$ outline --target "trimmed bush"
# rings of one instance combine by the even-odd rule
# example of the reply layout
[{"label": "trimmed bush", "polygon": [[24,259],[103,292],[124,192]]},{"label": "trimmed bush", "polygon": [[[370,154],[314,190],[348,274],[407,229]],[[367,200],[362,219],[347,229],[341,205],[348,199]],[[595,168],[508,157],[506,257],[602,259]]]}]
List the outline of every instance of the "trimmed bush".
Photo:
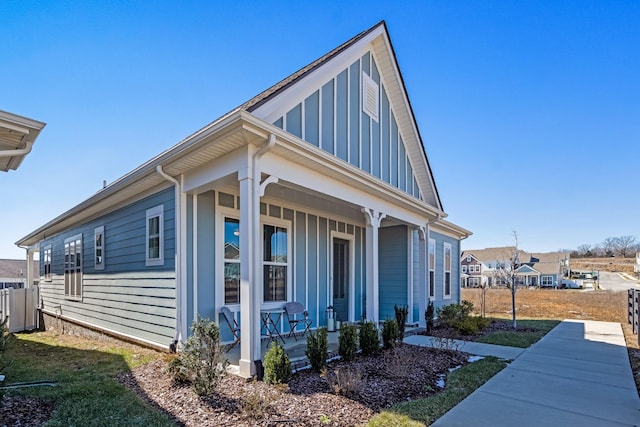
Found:
[{"label": "trimmed bush", "polygon": [[383,325],[382,335],[383,339],[383,347],[386,349],[392,348],[397,340],[399,336],[399,331],[397,322],[394,318],[390,320],[386,320]]},{"label": "trimmed bush", "polygon": [[271,384],[279,384],[286,383],[290,380],[292,373],[289,359],[284,350],[277,341],[274,341],[265,356],[264,361],[264,382]]},{"label": "trimmed bush", "polygon": [[464,301],[460,304],[452,304],[442,307],[437,310],[440,322],[445,326],[453,328],[460,333],[464,335],[473,335],[485,328],[489,325],[490,321],[484,318],[471,316],[473,309],[473,303],[469,301]]},{"label": "trimmed bush", "polygon": [[323,327],[316,330],[316,332],[312,332],[308,335],[307,342],[307,348],[305,353],[309,360],[312,370],[316,372],[321,372],[326,365],[326,361],[328,357],[328,346],[327,329]]},{"label": "trimmed bush", "polygon": [[402,341],[404,339],[404,335],[406,326],[406,321],[408,317],[408,306],[400,306],[394,305],[395,318],[398,325],[399,336],[398,337],[398,341]]},{"label": "trimmed bush", "polygon": [[359,334],[359,340],[360,348],[363,354],[368,355],[375,354],[380,351],[380,341],[378,331],[374,322],[370,321],[363,321],[361,324]]},{"label": "trimmed bush", "polygon": [[339,345],[338,352],[342,359],[346,361],[352,361],[355,357],[358,347],[357,331],[355,326],[343,322],[341,325],[338,339]]},{"label": "trimmed bush", "polygon": [[426,332],[429,336],[432,332],[434,327],[435,311],[433,301],[429,301],[427,308],[425,311]]},{"label": "trimmed bush", "polygon": [[224,356],[224,352],[220,342],[220,335],[218,325],[212,321],[198,317],[193,323],[191,327],[192,334],[187,340],[182,351],[169,364],[169,370],[175,382],[190,382],[195,392],[199,395],[211,395],[225,375],[228,362]]}]

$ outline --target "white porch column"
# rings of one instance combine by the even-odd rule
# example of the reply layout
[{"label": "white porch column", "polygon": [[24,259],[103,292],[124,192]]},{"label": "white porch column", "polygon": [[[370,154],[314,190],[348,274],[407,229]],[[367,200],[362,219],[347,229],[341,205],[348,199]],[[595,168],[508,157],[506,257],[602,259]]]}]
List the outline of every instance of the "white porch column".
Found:
[{"label": "white porch column", "polygon": [[366,272],[367,276],[366,287],[366,305],[367,319],[376,322],[377,325],[379,321],[379,266],[378,259],[379,253],[378,244],[380,223],[387,215],[368,208],[362,208],[362,212],[365,214],[366,222]]},{"label": "white porch column", "polygon": [[[238,175],[240,191],[240,223],[239,227],[240,261],[240,348],[239,373],[242,377],[248,378],[255,374],[254,361],[260,358],[259,332],[257,334],[259,306],[256,304],[255,273],[254,265],[255,239],[256,228],[254,210],[254,194],[253,164],[250,163],[247,168],[239,171]],[[258,342],[253,338],[254,334],[258,336]],[[251,162],[251,155],[247,161]]]},{"label": "white porch column", "polygon": [[25,288],[30,288],[33,286],[34,276],[33,266],[34,260],[34,250],[28,247],[27,252],[26,262],[27,260],[26,270],[25,274],[26,278]]},{"label": "white porch column", "polygon": [[419,236],[420,240],[418,246],[419,271],[418,272],[419,276],[418,281],[418,305],[419,309],[418,322],[420,327],[425,327],[425,322],[424,315],[428,298],[428,265],[427,267],[428,259],[427,255],[428,247],[428,239],[426,227],[423,226],[419,228]]}]

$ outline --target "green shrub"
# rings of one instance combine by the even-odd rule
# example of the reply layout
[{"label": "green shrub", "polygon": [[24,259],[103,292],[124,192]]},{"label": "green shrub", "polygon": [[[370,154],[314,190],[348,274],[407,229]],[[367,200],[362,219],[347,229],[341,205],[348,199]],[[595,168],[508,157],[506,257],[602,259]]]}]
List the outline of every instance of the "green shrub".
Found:
[{"label": "green shrub", "polygon": [[426,333],[430,335],[432,333],[434,325],[435,311],[433,301],[429,301],[427,308],[425,311]]},{"label": "green shrub", "polygon": [[445,326],[453,328],[460,333],[466,335],[473,335],[485,328],[489,325],[490,321],[484,318],[471,316],[473,309],[473,303],[469,301],[462,301],[462,304],[451,304],[438,309],[438,314],[440,322]]},{"label": "green shrub", "polygon": [[390,320],[386,320],[383,325],[382,335],[383,341],[383,347],[386,349],[392,348],[397,340],[399,336],[398,324],[394,318]]},{"label": "green shrub", "polygon": [[274,341],[269,350],[266,354],[264,360],[264,380],[266,383],[275,384],[287,383],[291,377],[292,373],[289,359],[284,350],[277,341]]},{"label": "green shrub", "polygon": [[398,340],[401,341],[404,339],[404,335],[406,326],[406,321],[408,317],[408,306],[400,306],[394,305],[395,318],[398,325],[398,332],[399,330]]},{"label": "green shrub", "polygon": [[228,362],[224,357],[224,352],[220,342],[220,336],[218,324],[198,317],[191,327],[192,334],[187,340],[182,351],[169,364],[169,371],[177,382],[190,381],[195,392],[199,395],[211,395],[226,373]]},{"label": "green shrub", "polygon": [[355,326],[343,322],[341,325],[338,339],[339,345],[338,352],[342,359],[346,361],[350,361],[354,359],[358,348],[357,331]]},{"label": "green shrub", "polygon": [[11,337],[11,334],[9,333],[8,324],[9,317],[7,316],[6,315],[5,319],[0,322],[0,352],[3,352],[5,350],[8,343]]},{"label": "green shrub", "polygon": [[363,321],[360,327],[359,338],[360,348],[363,354],[368,355],[375,354],[379,352],[380,348],[380,341],[377,328],[374,322],[370,321]]},{"label": "green shrub", "polygon": [[460,304],[451,304],[441,307],[437,309],[438,317],[439,321],[443,326],[447,326],[454,327],[454,323],[457,321],[460,321],[470,316],[473,310],[473,303],[465,300]]},{"label": "green shrub", "polygon": [[307,348],[305,353],[309,360],[312,370],[316,372],[321,372],[326,365],[326,361],[328,357],[328,348],[327,329],[323,327],[314,332],[312,332],[308,335],[307,342]]}]

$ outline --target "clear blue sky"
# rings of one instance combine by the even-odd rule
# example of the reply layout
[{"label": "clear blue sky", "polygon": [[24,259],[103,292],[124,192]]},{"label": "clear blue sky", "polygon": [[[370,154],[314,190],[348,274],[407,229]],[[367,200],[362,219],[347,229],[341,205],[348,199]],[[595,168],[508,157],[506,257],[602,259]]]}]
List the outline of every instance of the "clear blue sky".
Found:
[{"label": "clear blue sky", "polygon": [[100,190],[103,180],[112,181],[363,30],[385,18],[448,219],[474,232],[463,248],[512,245],[511,230],[518,230],[521,248],[533,251],[552,251],[625,234],[640,236],[639,160],[640,156],[640,1],[492,1],[338,2],[330,6],[326,2],[120,1],[49,1],[1,0],[0,5],[0,109],[48,123],[32,151],[18,170],[0,174],[0,258],[25,258],[13,242]]}]

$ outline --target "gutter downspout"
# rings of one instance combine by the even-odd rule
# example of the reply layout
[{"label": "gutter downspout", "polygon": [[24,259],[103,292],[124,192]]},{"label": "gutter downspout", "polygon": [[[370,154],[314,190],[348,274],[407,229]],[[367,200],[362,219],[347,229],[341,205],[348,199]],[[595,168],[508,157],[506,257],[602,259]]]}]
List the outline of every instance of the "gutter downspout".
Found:
[{"label": "gutter downspout", "polygon": [[26,144],[26,147],[22,149],[8,150],[0,150],[0,157],[11,157],[25,155],[29,154],[32,150],[33,145],[34,141],[29,140]]},{"label": "gutter downspout", "polygon": [[184,286],[181,279],[181,245],[182,237],[180,232],[181,216],[181,198],[182,194],[180,182],[176,179],[163,171],[162,165],[156,166],[156,172],[165,179],[175,185],[175,228],[176,248],[175,257],[176,293],[176,305],[177,309],[176,318],[176,329],[173,342],[169,345],[172,352],[177,351],[177,345],[181,338],[183,312],[182,303],[182,294]]}]

